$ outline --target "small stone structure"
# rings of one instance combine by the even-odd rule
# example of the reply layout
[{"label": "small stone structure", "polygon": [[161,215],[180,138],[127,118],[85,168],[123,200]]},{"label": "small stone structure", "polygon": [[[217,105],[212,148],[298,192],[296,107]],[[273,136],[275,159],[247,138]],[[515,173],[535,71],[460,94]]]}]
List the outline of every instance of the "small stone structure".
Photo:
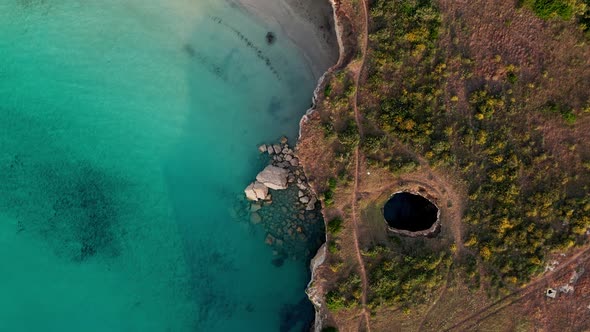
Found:
[{"label": "small stone structure", "polygon": [[544,271],[544,272],[553,271],[554,271],[557,266],[559,265],[559,261],[554,260],[547,264]]},{"label": "small stone structure", "polygon": [[574,287],[568,284],[566,284],[559,287],[559,291],[565,294],[573,293],[574,291]]},{"label": "small stone structure", "polygon": [[572,284],[576,283],[581,276],[582,276],[585,271],[585,270],[583,267],[573,272],[569,280],[569,283]]},{"label": "small stone structure", "polygon": [[557,291],[556,290],[552,288],[548,288],[545,292],[545,295],[550,298],[555,299],[557,295]]}]

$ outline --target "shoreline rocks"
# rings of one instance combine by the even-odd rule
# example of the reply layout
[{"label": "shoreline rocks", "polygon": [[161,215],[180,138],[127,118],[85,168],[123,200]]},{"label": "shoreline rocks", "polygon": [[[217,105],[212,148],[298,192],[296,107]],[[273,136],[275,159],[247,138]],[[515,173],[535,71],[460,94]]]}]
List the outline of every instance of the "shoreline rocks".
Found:
[{"label": "shoreline rocks", "polygon": [[252,201],[266,200],[269,199],[268,189],[269,189],[266,185],[258,181],[254,181],[256,182],[251,183],[244,191],[247,198]]},{"label": "shoreline rocks", "polygon": [[263,154],[267,153],[270,158],[269,164],[256,176],[256,181],[252,182],[244,191],[247,199],[254,202],[265,201],[269,204],[271,203],[271,195],[268,189],[277,190],[283,190],[288,189],[290,185],[294,184],[298,189],[298,198],[297,203],[302,204],[305,211],[313,211],[318,200],[308,185],[307,180],[301,167],[298,159],[294,151],[289,147],[287,138],[283,136],[278,144],[263,144],[258,147],[259,152]]},{"label": "shoreline rocks", "polygon": [[279,144],[263,144],[258,147],[259,152],[268,156],[268,165],[256,175],[256,180],[249,185],[244,191],[247,201],[247,214],[249,214],[250,223],[259,227],[263,227],[266,232],[265,242],[283,259],[288,257],[294,259],[311,257],[310,246],[321,245],[325,236],[321,213],[317,212],[321,207],[317,198],[308,183],[295,152],[289,146],[286,137],[282,137]]},{"label": "shoreline rocks", "polygon": [[259,173],[256,177],[257,182],[262,184],[270,189],[279,190],[283,190],[287,188],[288,184],[287,185],[288,179],[289,171],[286,169],[271,165],[268,165],[264,170]]}]

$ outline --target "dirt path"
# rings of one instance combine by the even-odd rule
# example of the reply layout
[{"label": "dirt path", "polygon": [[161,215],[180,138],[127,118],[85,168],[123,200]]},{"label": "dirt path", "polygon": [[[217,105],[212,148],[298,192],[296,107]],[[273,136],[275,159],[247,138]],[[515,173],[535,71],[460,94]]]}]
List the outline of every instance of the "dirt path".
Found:
[{"label": "dirt path", "polygon": [[355,171],[354,190],[352,196],[352,208],[353,234],[355,251],[359,265],[360,275],[361,273],[362,289],[362,296],[361,300],[362,310],[361,314],[365,321],[367,330],[370,331],[370,327],[369,318],[370,320],[369,312],[367,308],[368,279],[360,248],[358,236],[359,232],[358,227],[358,215],[357,211],[358,195],[358,183],[360,172],[359,173],[360,165],[360,152],[358,146],[355,151]]},{"label": "dirt path", "polygon": [[477,326],[481,322],[507,307],[513,305],[524,298],[527,295],[545,285],[548,280],[569,267],[574,263],[584,262],[590,258],[590,248],[587,248],[577,253],[552,271],[547,273],[524,288],[506,296],[480,310],[452,326],[443,331],[471,330]]},{"label": "dirt path", "polygon": [[361,275],[362,287],[362,296],[361,300],[362,310],[361,315],[365,322],[366,331],[370,332],[370,315],[367,306],[368,278],[361,252],[359,242],[359,220],[357,208],[358,199],[361,156],[360,145],[364,136],[361,116],[358,107],[359,84],[365,63],[368,46],[368,10],[366,0],[361,0],[361,4],[363,11],[364,27],[362,35],[362,56],[359,62],[359,66],[351,67],[355,75],[355,93],[353,105],[355,120],[359,133],[359,143],[355,150],[355,161],[354,188],[352,196],[352,209],[353,233],[355,250]]},{"label": "dirt path", "polygon": [[445,279],[445,283],[439,292],[438,296],[437,297],[432,303],[427,310],[422,316],[423,317],[417,331],[423,331],[424,325],[426,322],[429,315],[443,296],[446,292],[448,288],[449,281],[451,274],[451,266],[449,266],[447,270],[447,273]]}]

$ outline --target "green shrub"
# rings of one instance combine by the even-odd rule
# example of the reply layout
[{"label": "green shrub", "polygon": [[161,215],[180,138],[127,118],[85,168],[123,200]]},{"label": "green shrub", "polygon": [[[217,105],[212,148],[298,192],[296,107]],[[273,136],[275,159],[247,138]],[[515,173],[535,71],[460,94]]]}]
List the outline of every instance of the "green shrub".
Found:
[{"label": "green shrub", "polygon": [[339,246],[336,242],[337,241],[331,240],[328,245],[328,251],[332,254],[336,254],[340,251],[340,247]]},{"label": "green shrub", "polygon": [[347,307],[346,302],[347,304],[346,298],[338,292],[334,290],[330,291],[326,294],[326,304],[329,310],[335,311],[346,308]]},{"label": "green shrub", "polygon": [[570,109],[569,111],[562,113],[562,117],[567,124],[572,125],[576,122],[576,116]]},{"label": "green shrub", "polygon": [[518,81],[518,77],[513,71],[507,73],[507,78],[509,83],[514,84]]},{"label": "green shrub", "polygon": [[323,193],[323,200],[326,207],[329,207],[333,205],[334,201],[333,194],[334,196],[334,194],[332,190],[328,190]]},{"label": "green shrub", "polygon": [[327,84],[326,85],[324,89],[324,93],[325,97],[329,97],[332,91],[332,87],[329,83]]},{"label": "green shrub", "polygon": [[543,19],[547,19],[551,18],[555,16],[559,17],[565,20],[570,20],[574,14],[574,10],[570,2],[563,0],[521,0],[520,5],[526,6],[530,8],[534,11],[536,15]]},{"label": "green shrub", "polygon": [[328,180],[328,186],[330,190],[334,190],[336,188],[337,184],[337,179],[335,178],[331,178],[329,179]]},{"label": "green shrub", "polygon": [[332,234],[333,235],[337,235],[342,229],[343,220],[339,217],[335,217],[335,218],[329,221],[327,225],[328,232]]}]

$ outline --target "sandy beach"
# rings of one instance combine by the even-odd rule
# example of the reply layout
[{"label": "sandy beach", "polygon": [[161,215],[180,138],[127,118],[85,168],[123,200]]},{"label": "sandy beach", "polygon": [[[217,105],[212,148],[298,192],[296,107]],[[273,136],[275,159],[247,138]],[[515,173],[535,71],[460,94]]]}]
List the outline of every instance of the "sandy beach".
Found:
[{"label": "sandy beach", "polygon": [[337,62],[339,54],[332,7],[328,0],[226,0],[259,17],[268,24],[270,28],[280,28],[302,51],[314,76],[318,78],[329,68]]}]

